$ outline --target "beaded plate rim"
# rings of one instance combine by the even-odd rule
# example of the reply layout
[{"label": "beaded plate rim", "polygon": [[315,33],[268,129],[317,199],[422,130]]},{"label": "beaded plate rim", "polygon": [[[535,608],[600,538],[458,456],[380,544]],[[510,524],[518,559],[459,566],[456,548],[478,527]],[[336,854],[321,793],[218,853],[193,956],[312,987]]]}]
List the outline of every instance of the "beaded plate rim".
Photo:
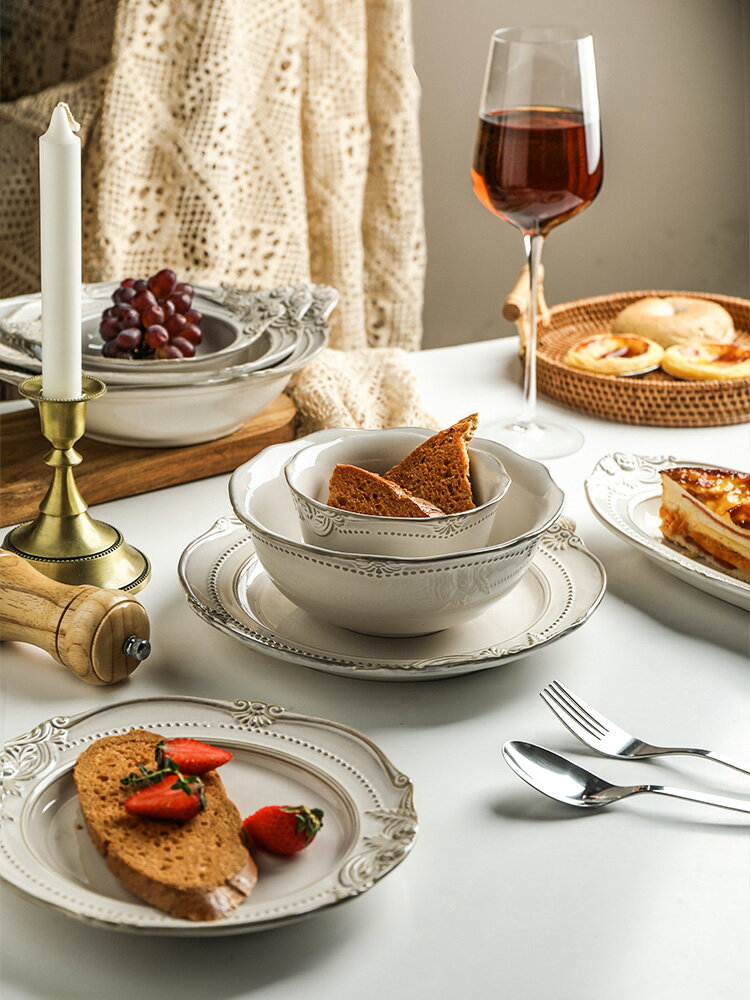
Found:
[{"label": "beaded plate rim", "polygon": [[[562,638],[585,624],[599,605],[606,590],[606,574],[602,564],[562,518],[544,533],[530,570],[538,574],[542,587],[550,587],[550,571],[564,591],[559,612],[540,630],[520,630],[513,645],[499,637],[494,644],[462,653],[396,660],[337,654],[326,650],[313,651],[280,636],[256,618],[241,621],[223,605],[217,583],[229,557],[243,548],[247,551],[243,566],[255,555],[253,538],[239,518],[228,516],[219,520],[187,546],[180,559],[178,572],[189,606],[200,619],[251,648],[286,661],[337,675],[370,680],[428,680],[452,677],[501,665]],[[576,579],[581,567],[572,568],[571,561],[582,558],[594,584],[593,594],[576,607]],[[193,561],[202,548],[211,551],[206,579],[197,573]],[[243,572],[234,568],[231,572],[233,588]]]},{"label": "beaded plate rim", "polygon": [[[113,930],[171,936],[217,936],[269,929],[310,916],[362,894],[401,863],[413,847],[419,829],[411,780],[394,766],[382,750],[368,737],[344,724],[284,709],[280,706],[241,698],[232,702],[186,696],[154,697],[117,702],[70,717],[57,716],[43,721],[28,732],[8,741],[2,749],[2,779],[0,783],[0,877],[25,897],[80,920]],[[351,812],[354,832],[345,853],[309,885],[255,904],[252,896],[227,917],[210,923],[176,919],[133,897],[131,903],[105,896],[70,881],[63,871],[43,864],[25,834],[34,804],[50,785],[69,775],[80,751],[101,737],[129,731],[134,725],[161,731],[174,727],[182,734],[282,758],[291,769],[316,775],[336,792],[341,810]]]},{"label": "beaded plate rim", "polygon": [[618,451],[609,453],[600,458],[584,483],[587,500],[593,512],[601,523],[615,535],[636,548],[664,569],[691,585],[738,607],[750,610],[750,585],[733,578],[647,534],[632,516],[632,510],[638,503],[661,495],[659,470],[674,466],[715,468],[717,466],[690,459],[682,459],[669,455],[650,456]]}]

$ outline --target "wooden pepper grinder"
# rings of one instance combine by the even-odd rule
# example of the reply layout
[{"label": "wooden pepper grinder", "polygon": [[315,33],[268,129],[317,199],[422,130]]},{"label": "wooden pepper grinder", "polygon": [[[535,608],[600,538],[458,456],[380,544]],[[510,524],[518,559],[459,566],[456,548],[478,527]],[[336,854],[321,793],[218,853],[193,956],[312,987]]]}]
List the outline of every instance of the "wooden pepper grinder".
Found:
[{"label": "wooden pepper grinder", "polygon": [[[529,284],[529,272],[528,265],[523,265],[515,284],[504,300],[502,314],[505,319],[516,324],[519,335],[519,355],[524,358],[528,336],[528,309],[530,293]],[[538,269],[537,292],[537,313],[540,326],[547,322],[550,316],[550,311],[545,298],[543,285],[544,279],[544,265],[540,264]]]},{"label": "wooden pepper grinder", "polygon": [[150,625],[145,609],[134,597],[123,591],[103,589],[88,585],[74,586],[60,583],[41,574],[28,562],[16,554],[0,549],[0,640],[23,641],[42,648],[81,679],[89,683],[101,685],[116,683],[126,678],[150,653]]}]

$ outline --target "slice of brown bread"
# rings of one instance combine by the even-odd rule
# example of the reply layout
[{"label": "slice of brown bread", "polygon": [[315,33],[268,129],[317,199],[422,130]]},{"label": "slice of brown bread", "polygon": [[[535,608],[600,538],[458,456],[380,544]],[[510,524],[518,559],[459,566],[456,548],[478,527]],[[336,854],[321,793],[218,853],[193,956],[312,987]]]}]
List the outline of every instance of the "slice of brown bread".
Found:
[{"label": "slice of brown bread", "polygon": [[443,511],[419,497],[411,494],[397,485],[374,473],[349,465],[336,465],[330,478],[328,505],[358,513],[391,517],[407,517],[422,518],[443,515]]},{"label": "slice of brown bread", "polygon": [[81,808],[90,837],[112,872],[136,895],[172,916],[194,920],[217,920],[229,914],[251,891],[257,880],[257,869],[242,840],[241,817],[227,796],[221,779],[215,770],[203,775],[207,808],[183,824],[129,815],[123,803],[134,791],[120,781],[141,764],[155,768],[154,748],[163,737],[145,730],[134,729],[124,734],[100,739],[81,754],[75,765],[74,776]]},{"label": "slice of brown bread", "polygon": [[418,495],[447,513],[454,513],[475,508],[470,478],[470,465],[467,445],[475,433],[478,423],[478,414],[473,414],[432,436],[418,446],[399,463],[384,474],[385,478]]}]

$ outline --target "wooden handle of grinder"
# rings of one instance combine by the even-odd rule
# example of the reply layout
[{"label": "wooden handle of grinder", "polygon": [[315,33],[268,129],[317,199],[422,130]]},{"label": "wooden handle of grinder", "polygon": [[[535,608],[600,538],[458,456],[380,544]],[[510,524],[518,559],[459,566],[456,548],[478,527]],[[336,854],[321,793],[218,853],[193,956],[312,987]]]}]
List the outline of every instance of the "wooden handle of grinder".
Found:
[{"label": "wooden handle of grinder", "polygon": [[83,680],[93,684],[113,684],[126,678],[150,652],[150,625],[145,609],[134,597],[122,591],[101,589],[93,586],[71,586],[54,581],[38,572],[30,563],[14,553],[0,549],[0,639],[26,642],[41,648]]},{"label": "wooden handle of grinder", "polygon": [[[527,338],[529,290],[529,276],[528,265],[524,265],[519,274],[515,284],[504,300],[502,312],[504,318],[510,322],[514,322],[518,329],[520,341],[519,350],[523,355]],[[540,263],[538,272],[537,287],[537,316],[540,323],[545,322],[549,317],[549,309],[545,300],[543,284],[544,278],[544,266]]]}]

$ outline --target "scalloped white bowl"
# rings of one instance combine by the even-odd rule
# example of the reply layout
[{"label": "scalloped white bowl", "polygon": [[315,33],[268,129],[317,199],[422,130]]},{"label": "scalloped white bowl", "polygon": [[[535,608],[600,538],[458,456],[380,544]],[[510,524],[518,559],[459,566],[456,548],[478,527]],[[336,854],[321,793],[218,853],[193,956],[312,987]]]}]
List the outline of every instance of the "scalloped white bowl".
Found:
[{"label": "scalloped white bowl", "polygon": [[[565,498],[543,465],[520,456],[495,442],[479,438],[474,445],[500,460],[512,480],[502,504],[502,516],[495,517],[487,546],[431,557],[400,557],[337,552],[304,542],[291,494],[282,473],[286,461],[308,444],[323,443],[359,432],[340,429],[319,432],[297,441],[270,447],[237,469],[231,477],[229,491],[234,512],[250,529],[259,559],[275,586],[290,600],[322,620],[358,632],[375,635],[406,636],[426,634],[459,625],[475,617],[510,590],[528,569],[543,532],[558,516]],[[427,437],[435,432],[421,428],[408,428]]]},{"label": "scalloped white bowl", "polygon": [[88,405],[86,435],[104,442],[149,447],[180,446],[215,440],[234,432],[248,419],[261,411],[280,395],[293,375],[322,351],[327,344],[327,332],[323,330],[301,332],[293,353],[277,366],[239,375],[207,374],[205,379],[180,385],[155,386],[110,386],[106,394]]},{"label": "scalloped white bowl", "polygon": [[[326,286],[302,284],[253,293],[217,289],[215,293],[242,297],[235,307],[245,327],[264,330],[259,337],[249,334],[245,351],[224,364],[220,351],[213,356],[217,367],[204,369],[192,359],[180,359],[184,363],[178,372],[171,369],[168,361],[126,363],[124,372],[93,369],[84,373],[98,376],[109,385],[107,393],[87,406],[86,436],[108,443],[158,448],[189,445],[215,440],[229,434],[276,399],[285,388],[293,374],[311,361],[327,346],[328,319],[338,300],[338,292]],[[0,344],[0,377],[16,385],[41,368],[40,362]],[[0,301],[0,317],[14,316],[14,322],[31,322],[38,313],[40,296],[36,294]],[[143,365],[153,365],[148,376]]]},{"label": "scalloped white bowl", "polygon": [[354,465],[379,474],[386,472],[426,439],[422,431],[403,428],[390,428],[377,430],[355,430],[333,440],[307,445],[285,463],[283,472],[299,517],[304,542],[336,551],[408,557],[433,556],[479,548],[488,542],[498,507],[510,484],[510,479],[498,457],[475,447],[469,449],[471,482],[477,506],[469,510],[427,518],[391,517],[362,514],[330,506],[327,502],[330,478],[336,464]]}]

